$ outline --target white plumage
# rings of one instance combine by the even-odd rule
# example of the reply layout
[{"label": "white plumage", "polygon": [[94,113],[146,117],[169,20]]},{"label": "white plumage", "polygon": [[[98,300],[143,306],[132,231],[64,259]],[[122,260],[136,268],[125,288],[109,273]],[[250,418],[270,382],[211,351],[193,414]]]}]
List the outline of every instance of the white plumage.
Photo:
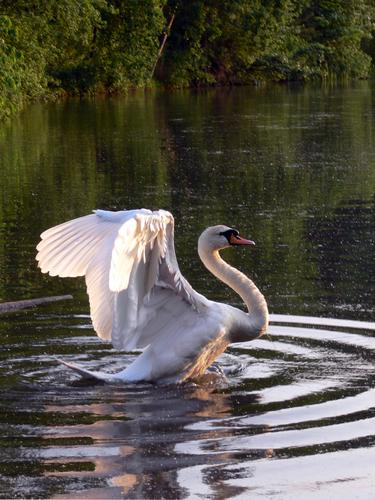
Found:
[{"label": "white plumage", "polygon": [[239,293],[248,306],[249,312],[245,313],[228,305],[210,301],[195,291],[180,272],[174,249],[174,217],[165,210],[152,211],[141,209],[115,212],[97,210],[92,214],[61,224],[42,233],[36,257],[42,272],[55,276],[68,277],[85,276],[93,325],[96,332],[102,339],[110,340],[115,348],[125,350],[144,349],[143,353],[128,367],[118,374],[91,372],[71,363],[64,363],[81,374],[105,380],[142,381],[180,381],[201,375],[230,342],[249,340],[262,334],[268,325],[268,311],[264,298],[251,280],[227,264],[220,258],[218,250],[232,245],[246,245],[254,243],[240,237],[237,231],[225,226],[215,226],[207,229],[200,237],[198,251],[203,262],[209,270]]}]

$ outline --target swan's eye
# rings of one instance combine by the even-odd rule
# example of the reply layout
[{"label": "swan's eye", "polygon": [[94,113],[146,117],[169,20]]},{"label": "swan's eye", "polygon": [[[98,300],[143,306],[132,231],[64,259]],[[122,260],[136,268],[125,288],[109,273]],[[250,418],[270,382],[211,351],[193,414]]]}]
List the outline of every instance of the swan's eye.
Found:
[{"label": "swan's eye", "polygon": [[229,244],[233,244],[231,242],[231,238],[235,237],[236,239],[240,239],[239,232],[235,229],[229,229],[225,231],[219,233],[219,235],[223,236],[227,239]]}]

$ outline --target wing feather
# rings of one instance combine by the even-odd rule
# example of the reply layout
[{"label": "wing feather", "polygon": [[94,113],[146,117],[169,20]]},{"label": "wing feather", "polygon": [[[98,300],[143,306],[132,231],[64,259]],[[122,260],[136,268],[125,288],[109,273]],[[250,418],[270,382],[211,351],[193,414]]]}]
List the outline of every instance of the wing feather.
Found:
[{"label": "wing feather", "polygon": [[85,278],[90,305],[90,311],[94,329],[102,339],[110,341],[112,336],[114,302],[115,294],[109,290],[108,284],[109,280],[109,268],[108,261],[111,257],[111,249],[107,244],[98,255],[101,258],[95,258],[87,270]]},{"label": "wing feather", "polygon": [[90,310],[94,328],[101,338],[112,341],[114,347],[124,349],[143,348],[161,335],[169,321],[176,321],[184,310],[196,314],[207,305],[207,300],[196,292],[181,274],[177,262],[174,246],[174,218],[169,212],[162,210],[152,212],[145,209],[115,212],[99,210],[92,214],[61,224],[42,233],[37,256],[41,270],[53,276],[85,276],[90,305]]},{"label": "wing feather", "polygon": [[90,263],[96,254],[97,248],[100,244],[114,229],[107,224],[101,224],[96,215],[90,213],[90,215],[76,219],[46,231],[41,236],[42,240],[36,249],[39,250],[36,258],[43,273],[47,272],[52,276],[71,277],[84,276]]}]

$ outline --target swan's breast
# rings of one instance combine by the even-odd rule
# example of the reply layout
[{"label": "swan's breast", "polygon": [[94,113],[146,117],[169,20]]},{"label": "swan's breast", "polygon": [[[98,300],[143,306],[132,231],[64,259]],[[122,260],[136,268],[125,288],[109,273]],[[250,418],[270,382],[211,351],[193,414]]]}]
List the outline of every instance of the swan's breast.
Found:
[{"label": "swan's breast", "polygon": [[202,313],[193,312],[182,314],[175,322],[167,325],[164,330],[164,334],[150,344],[141,356],[146,357],[150,368],[150,380],[175,378],[180,381],[192,376],[198,376],[223,352],[228,344],[227,331],[223,322],[223,313],[218,304],[214,303]]},{"label": "swan's breast", "polygon": [[196,378],[204,374],[206,370],[225,350],[229,343],[228,338],[227,331],[225,328],[221,328],[218,332],[216,337],[206,344],[186,368],[181,380],[185,380],[191,378]]}]

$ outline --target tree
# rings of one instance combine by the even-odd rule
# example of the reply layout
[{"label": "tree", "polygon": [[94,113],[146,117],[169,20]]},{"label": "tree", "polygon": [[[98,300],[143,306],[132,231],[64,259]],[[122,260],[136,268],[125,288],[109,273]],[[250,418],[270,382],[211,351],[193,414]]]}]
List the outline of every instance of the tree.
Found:
[{"label": "tree", "polygon": [[368,76],[371,66],[371,54],[375,53],[371,44],[371,37],[374,30],[375,0],[220,0],[60,0],[0,0],[0,116],[8,114],[29,100],[63,93],[72,94],[124,91],[132,87],[153,86],[155,81],[173,86],[246,84],[263,80],[283,80],[342,77],[361,78]]}]

